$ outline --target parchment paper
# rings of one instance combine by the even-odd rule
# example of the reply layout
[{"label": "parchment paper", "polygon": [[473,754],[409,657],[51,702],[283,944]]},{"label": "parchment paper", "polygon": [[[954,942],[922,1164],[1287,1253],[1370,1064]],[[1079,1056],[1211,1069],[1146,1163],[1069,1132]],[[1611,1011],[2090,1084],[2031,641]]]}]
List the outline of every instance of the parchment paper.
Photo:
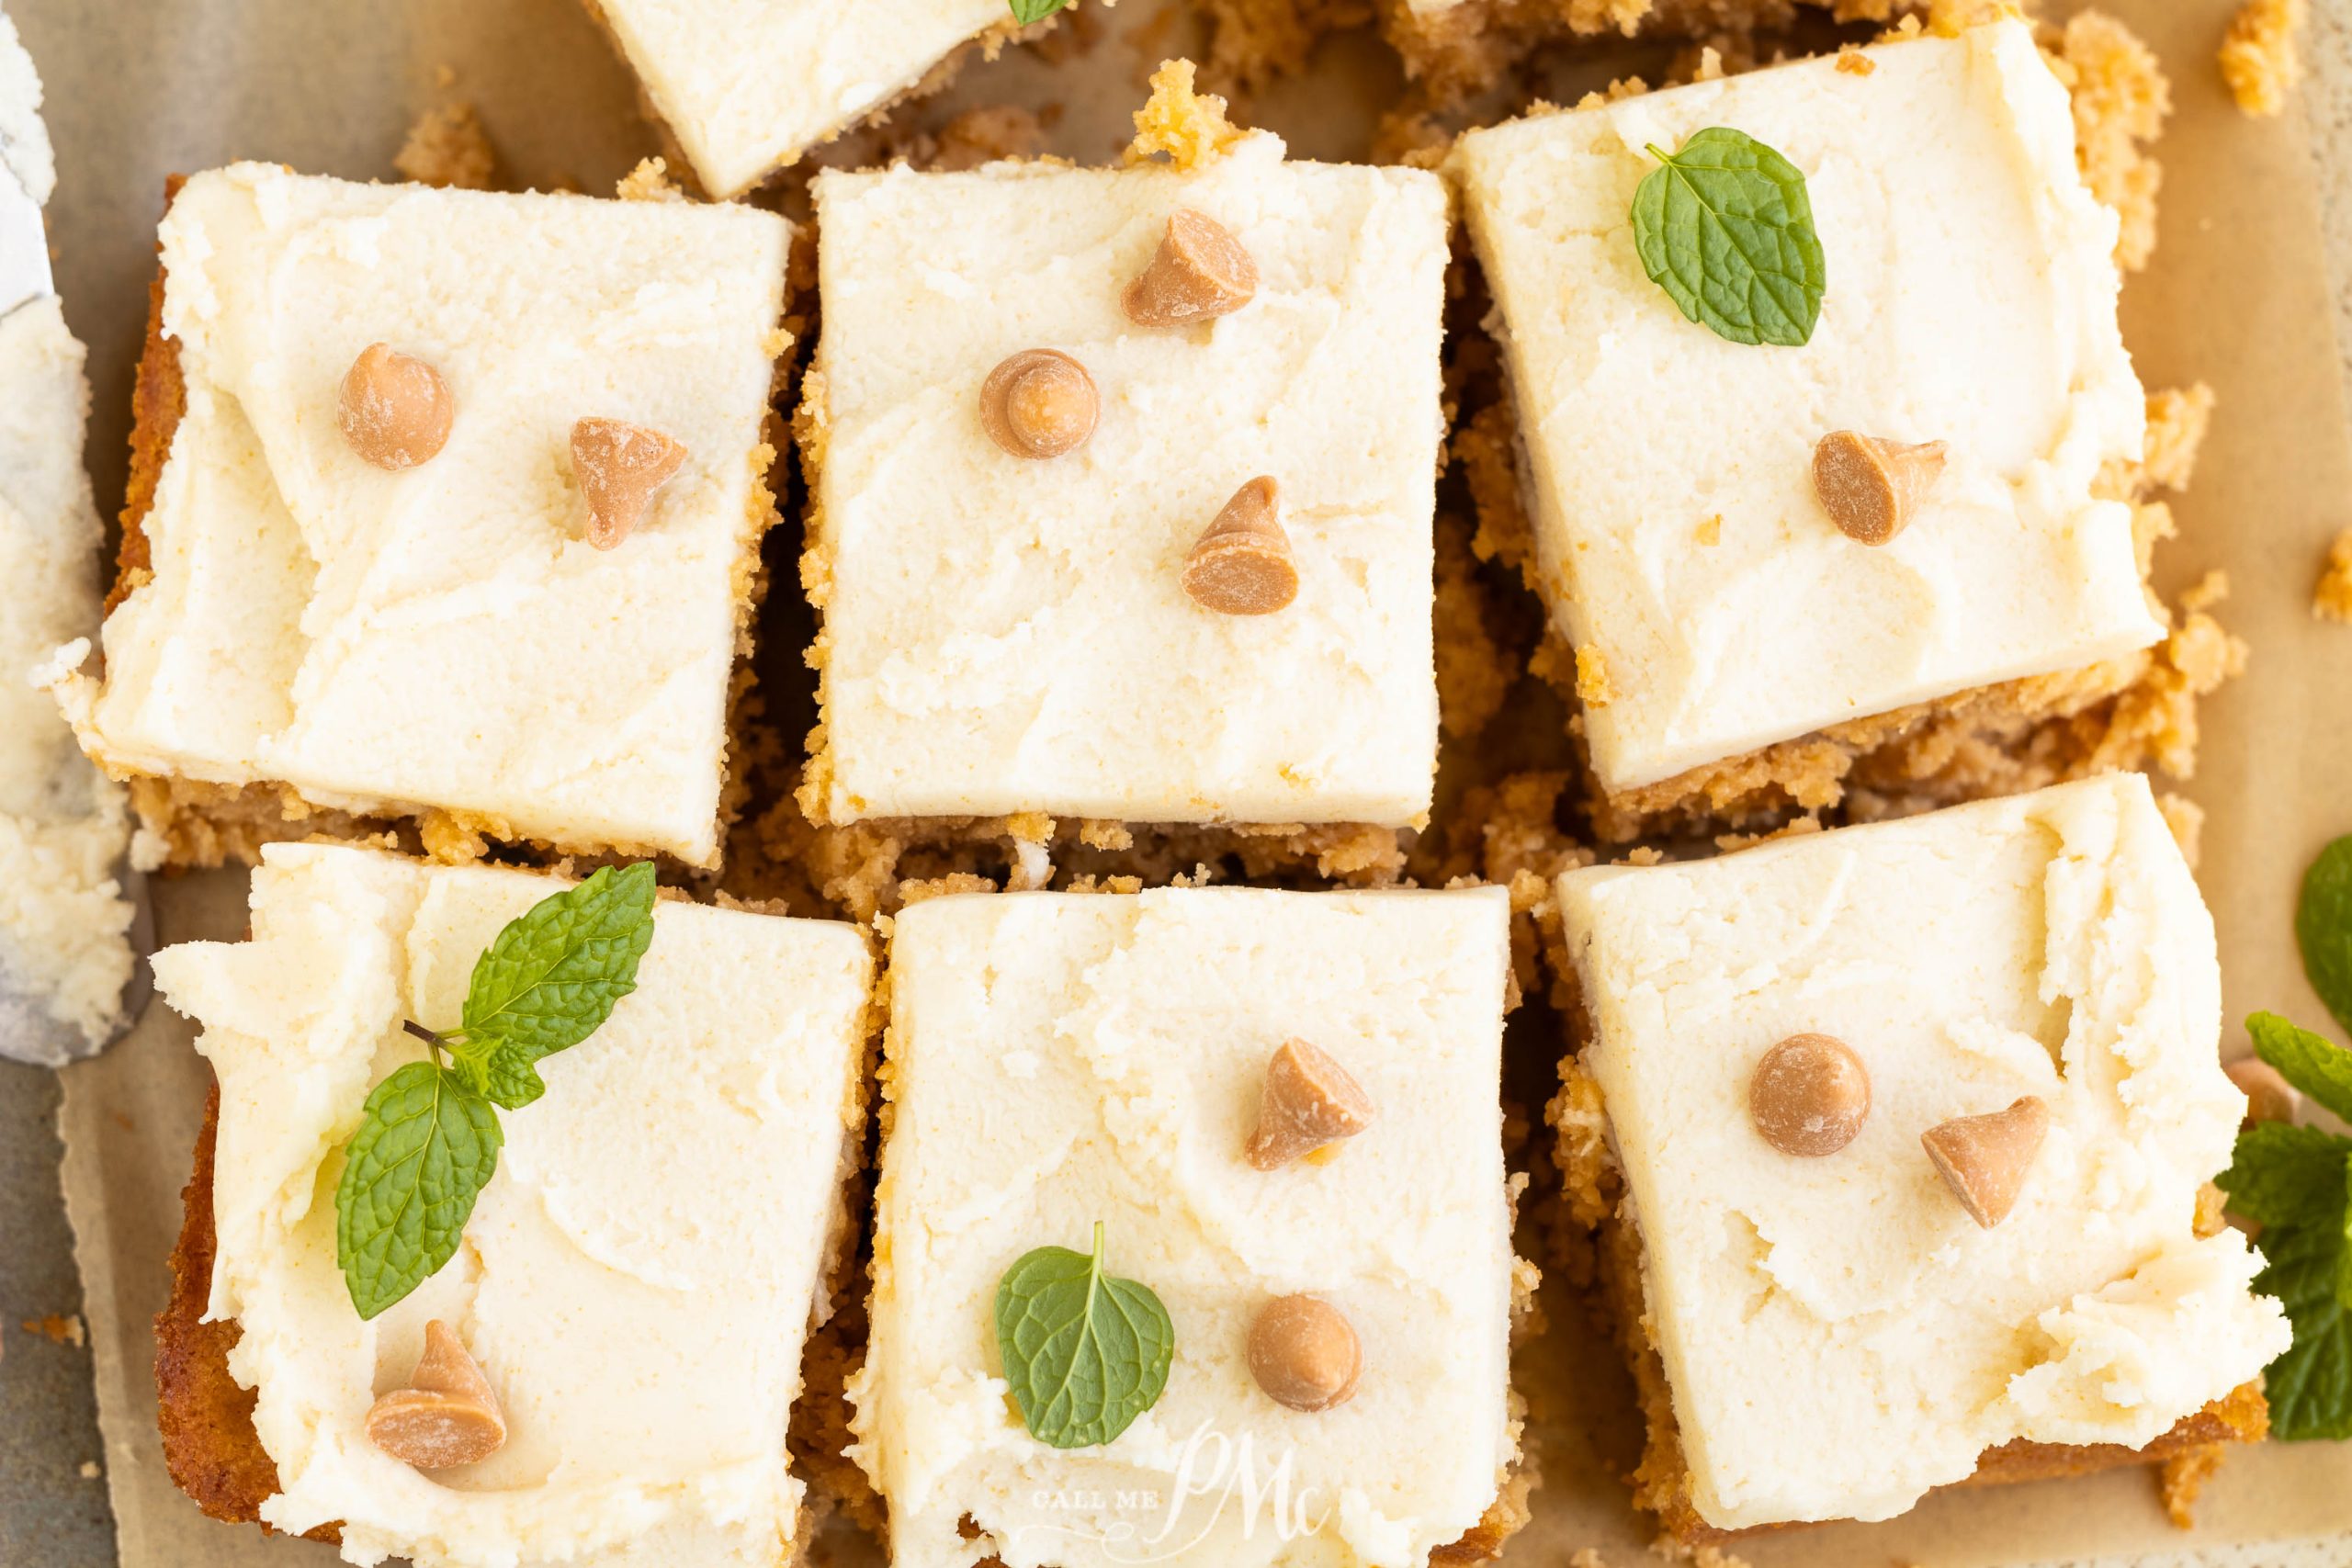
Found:
[{"label": "parchment paper", "polygon": [[[2200,774],[2188,790],[2208,810],[2200,878],[2219,920],[2230,1017],[2265,1007],[2325,1021],[2301,976],[2290,930],[2296,879],[2320,844],[2352,827],[2352,628],[2315,624],[2308,597],[2328,539],[2352,519],[2352,471],[2311,164],[2301,120],[2249,121],[2228,103],[2211,57],[2235,0],[2109,0],[2165,61],[2177,108],[2165,141],[2164,235],[2154,265],[2125,293],[2126,336],[2150,387],[2209,380],[2220,403],[2194,490],[2176,503],[2184,536],[2162,549],[2160,576],[2173,588],[2218,565],[2233,586],[2222,615],[2254,649],[2251,673],[2210,705]],[[119,500],[131,366],[140,342],[164,177],[239,157],[275,158],[307,171],[379,178],[416,114],[459,98],[481,107],[509,183],[604,190],[657,141],[636,114],[633,85],[571,0],[10,0],[44,76],[62,178],[51,215],[68,318],[92,348],[96,396],[91,458],[103,506]],[[207,1076],[184,1021],[159,1004],[110,1055],[65,1072],[65,1184],[94,1340],[108,1475],[124,1568],[275,1568],[334,1561],[330,1550],[209,1523],[168,1483],[154,1430],[151,1337]],[[2208,1490],[2192,1535],[2166,1525],[2146,1472],[1943,1495],[1892,1525],[1793,1531],[1739,1546],[1757,1568],[1962,1568],[2085,1562],[2263,1568],[2352,1562],[2352,1451],[2339,1445],[2273,1445],[2234,1453]],[[1509,1563],[1552,1566],[1591,1546],[1616,1565],[1645,1560],[1619,1474],[1638,1450],[1625,1374],[1570,1293],[1547,1287],[1549,1333],[1524,1354],[1520,1382],[1534,1400],[1538,1519],[1510,1549]],[[1120,145],[1150,64],[1195,42],[1191,25],[1146,0],[1125,0],[1110,38],[1076,61],[1025,51],[967,71],[954,93],[906,117],[893,134],[982,102],[1060,106],[1047,149],[1098,162]],[[1399,75],[1382,47],[1361,35],[1327,44],[1313,78],[1240,107],[1310,157],[1357,156]],[[236,939],[244,928],[243,875],[213,873],[157,883],[160,940]],[[827,1540],[827,1561],[870,1560],[854,1541]],[[830,155],[854,160],[871,138]]]}]

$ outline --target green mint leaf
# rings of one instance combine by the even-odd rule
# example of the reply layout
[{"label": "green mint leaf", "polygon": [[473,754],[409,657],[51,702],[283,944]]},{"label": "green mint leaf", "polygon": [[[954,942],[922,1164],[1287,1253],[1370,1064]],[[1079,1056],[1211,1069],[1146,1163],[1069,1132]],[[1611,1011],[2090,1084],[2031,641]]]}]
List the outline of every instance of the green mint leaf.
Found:
[{"label": "green mint leaf", "polygon": [[651,863],[640,862],[621,869],[603,867],[584,882],[542,901],[507,925],[477,962],[463,1009],[460,1038],[452,1045],[459,1071],[474,1089],[510,1111],[531,1103],[545,1091],[534,1064],[547,1055],[576,1044],[603,1024],[618,1000],[634,990],[637,968],[651,940],[656,882]]},{"label": "green mint leaf", "polygon": [[2266,1369],[2266,1390],[2270,1406],[2272,1435],[2285,1440],[2352,1438],[2352,1239],[2346,1230],[2346,1188],[2352,1181],[2352,1162],[2338,1166],[2334,1221],[2266,1226],[2259,1242],[2267,1265],[2254,1281],[2256,1291],[2278,1298],[2291,1325],[2292,1345]]},{"label": "green mint leaf", "polygon": [[2259,1057],[2278,1070],[2289,1082],[2340,1118],[2352,1119],[2352,1053],[2272,1013],[2253,1014],[2247,1021],[2247,1030]]},{"label": "green mint leaf", "polygon": [[[2352,834],[2329,843],[2308,870],[2301,886],[2296,918],[2296,932],[2307,976],[2342,1030],[2352,1033]],[[2342,1116],[2341,1107],[2330,1106]]]},{"label": "green mint leaf", "polygon": [[1646,275],[1671,297],[1689,321],[1702,322],[1725,339],[1747,344],[1804,345],[1814,333],[1826,287],[1826,261],[1815,227],[1804,175],[1780,152],[1736,130],[1716,126],[1697,131],[1671,154],[1650,147],[1662,164],[1640,181],[1632,209],[1636,246]]},{"label": "green mint leaf", "polygon": [[401,1066],[374,1089],[364,1104],[361,1124],[350,1142],[336,1193],[336,1255],[352,1301],[362,1320],[371,1319],[409,1294],[452,1258],[478,1195],[493,1174],[503,1138],[492,1107],[453,1072],[427,1061]]},{"label": "green mint leaf", "polygon": [[2264,1226],[2316,1224],[2342,1228],[2348,1201],[2345,1173],[2352,1167],[2352,1141],[2314,1128],[2267,1121],[2243,1130],[2236,1139],[2232,1165],[2215,1179],[2234,1213]]},{"label": "green mint leaf", "polygon": [[1012,13],[1018,24],[1024,26],[1031,25],[1055,14],[1069,4],[1071,0],[1010,0]]},{"label": "green mint leaf", "polygon": [[1172,1321],[1156,1294],[1141,1283],[1112,1277],[1103,1270],[1103,1224],[1096,1223],[1091,1257],[1057,1247],[1037,1247],[1018,1259],[1001,1280],[994,1312],[999,1345],[1012,1393],[1032,1436],[1057,1449],[1071,1449],[1109,1443],[1158,1401],[1165,1387],[1174,1350]]}]

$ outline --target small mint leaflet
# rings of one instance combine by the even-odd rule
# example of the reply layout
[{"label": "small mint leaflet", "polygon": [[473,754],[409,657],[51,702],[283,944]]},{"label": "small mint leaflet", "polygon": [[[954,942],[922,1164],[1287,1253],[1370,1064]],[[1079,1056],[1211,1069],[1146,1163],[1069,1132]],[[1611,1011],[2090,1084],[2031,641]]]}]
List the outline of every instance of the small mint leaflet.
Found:
[{"label": "small mint leaflet", "polygon": [[1804,345],[1815,331],[1826,286],[1826,265],[1803,173],[1779,152],[1732,128],[1713,127],[1697,131],[1671,153],[1649,147],[1661,164],[1639,182],[1632,209],[1636,249],[1647,276],[1672,299],[1688,320],[1704,324],[1727,340],[1747,344]]},{"label": "small mint leaflet", "polygon": [[2296,917],[2296,931],[2306,975],[2341,1029],[2352,1033],[2352,834],[2328,843],[2309,869],[2301,885]]},{"label": "small mint leaflet", "polygon": [[2335,1184],[2335,1211],[2332,1223],[2293,1224],[2265,1227],[2259,1242],[2267,1265],[2253,1283],[2256,1291],[2278,1298],[2292,1327],[2291,1346],[2266,1369],[2266,1392],[2270,1407],[2272,1435],[2285,1440],[2352,1438],[2352,1241],[2346,1235],[2347,1189],[2352,1187],[2352,1161],[2339,1166]]},{"label": "small mint leaflet", "polygon": [[1023,26],[1031,25],[1055,14],[1070,3],[1070,0],[1010,0],[1011,11],[1017,23]]},{"label": "small mint leaflet", "polygon": [[2250,1016],[2246,1026],[2257,1055],[2283,1076],[2292,1085],[2340,1118],[2352,1119],[2352,1052],[2337,1046],[2323,1036],[2300,1028],[2279,1015],[2265,1012]]},{"label": "small mint leaflet", "polygon": [[477,1198],[494,1172],[503,1137],[492,1105],[452,1070],[418,1061],[397,1069],[375,1088],[363,1106],[361,1124],[350,1142],[335,1194],[337,1260],[354,1305],[362,1320],[373,1318],[405,1297],[453,1257]]},{"label": "small mint leaflet", "polygon": [[995,1325],[1008,1383],[1030,1433],[1041,1441],[1061,1450],[1111,1443],[1162,1395],[1172,1361],[1173,1323],[1155,1292],[1139,1282],[1112,1277],[1103,1269],[1104,1226],[1097,1222],[1091,1257],[1058,1247],[1037,1247],[1016,1261],[1001,1280],[995,1302]]},{"label": "small mint leaflet", "polygon": [[2236,1139],[2232,1165],[2214,1180],[2228,1197],[2231,1211],[2263,1226],[2311,1224],[2342,1226],[2346,1204],[2346,1171],[2352,1167],[2352,1141],[2316,1128],[2267,1121],[2243,1130]]},{"label": "small mint leaflet", "polygon": [[545,1091],[535,1065],[543,1057],[580,1043],[603,1024],[616,1002],[635,989],[636,970],[651,940],[656,876],[650,863],[640,862],[621,869],[602,867],[586,881],[541,901],[504,928],[475,964],[455,1051],[459,1069],[477,1090],[510,1111],[530,1104]]}]

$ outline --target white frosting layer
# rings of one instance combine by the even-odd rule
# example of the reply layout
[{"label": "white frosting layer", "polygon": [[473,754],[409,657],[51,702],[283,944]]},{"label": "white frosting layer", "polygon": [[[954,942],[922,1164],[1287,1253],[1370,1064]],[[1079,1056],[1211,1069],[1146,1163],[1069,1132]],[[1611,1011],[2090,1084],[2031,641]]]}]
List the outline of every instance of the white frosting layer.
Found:
[{"label": "white frosting layer", "polygon": [[[1470,133],[1453,162],[1504,331],[1535,520],[1544,595],[1563,635],[1598,653],[1616,694],[1585,714],[1592,763],[1604,788],[1622,791],[1815,729],[2010,678],[2082,666],[2149,644],[2161,636],[2137,572],[2127,507],[2090,497],[2101,464],[2141,452],[2144,400],[2116,326],[2115,220],[2077,176],[2068,100],[2020,22],[1871,49],[1869,75],[1820,59]],[[1813,338],[1803,349],[1742,346],[1690,321],[1642,270],[1628,216],[1637,183],[1657,165],[1645,145],[1670,148],[1712,125],[1736,128],[1778,149],[1804,172],[1826,261],[1827,292]],[[1813,493],[1809,464],[1815,441],[1836,429],[1949,446],[1946,470],[1928,502],[1893,544],[1873,549],[1841,535]]]},{"label": "white frosting layer", "polygon": [[[8,586],[0,599],[0,989],[22,997],[51,1020],[53,1029],[0,1023],[0,1053],[50,1066],[104,1042],[117,1025],[133,960],[126,936],[134,913],[116,877],[128,843],[122,791],[88,764],[50,700],[32,686],[33,673],[60,644],[91,634],[99,619],[98,556],[103,534],[82,459],[88,400],[84,347],[71,335],[54,296],[28,301],[0,318],[0,582]],[[40,85],[8,18],[0,11],[0,156],[39,203],[53,187],[53,161],[39,110]]]},{"label": "white frosting layer", "polygon": [[[2139,1446],[2256,1374],[2290,1340],[2278,1303],[2248,1293],[2259,1263],[2234,1229],[2199,1239],[2192,1225],[2199,1188],[2227,1165],[2245,1100],[2218,1066],[2220,981],[2212,923],[2142,775],[2126,773],[1683,864],[1571,872],[1558,886],[1595,1036],[1583,1059],[1601,1089],[1644,1247],[1648,1305],[1702,1517],[1719,1527],[1900,1514],[1931,1487],[1963,1479],[1985,1450],[2010,1440]],[[1756,1132],[1746,1104],[1754,1065],[1781,1037],[1826,1032],[1854,1049],[1871,1075],[1871,1111],[1857,1139],[1838,1154],[1808,1160],[1776,1153]],[[2048,1102],[2052,1124],[2014,1211],[1997,1228],[1980,1229],[1944,1187],[1919,1139],[1945,1119],[1999,1110],[2027,1093]]]},{"label": "white frosting layer", "polygon": [[[1429,808],[1436,750],[1430,531],[1440,428],[1439,345],[1448,223],[1441,183],[1414,169],[1283,164],[1279,140],[1260,133],[1193,172],[1001,164],[970,174],[823,174],[817,179],[824,333],[808,396],[824,423],[818,461],[828,744],[817,772],[828,817],[993,815],[1025,809],[1140,821],[1414,821]],[[1260,473],[1276,477],[1301,581],[1295,603],[1268,616],[1223,616],[1193,603],[1179,581],[1186,553],[1238,487]],[[1250,305],[1194,329],[1139,330],[1120,312],[1120,291],[1150,260],[1171,210],[1189,205],[1225,224],[1251,253],[1262,281]],[[1062,350],[1085,364],[1102,396],[1100,426],[1078,452],[1042,463],[1008,456],[981,429],[977,394],[1005,356],[1034,346]]]},{"label": "white frosting layer", "polygon": [[[585,1560],[645,1568],[772,1568],[789,1554],[803,1484],[786,1472],[786,1426],[839,1199],[842,1153],[863,1122],[859,1076],[872,960],[853,928],[662,902],[635,990],[588,1041],[540,1063],[546,1096],[502,1118],[505,1145],[450,1264],[372,1323],[356,1317],[335,1262],[334,1181],[368,1090],[421,1051],[401,1022],[454,1023],[477,955],[505,922],[562,886],[553,878],[503,869],[434,867],[344,846],[274,844],[254,876],[252,941],[183,944],[155,955],[157,980],[173,1006],[197,1019],[222,1089],[213,1198],[219,1248],[208,1315],[239,1323],[231,1371],[258,1394],[254,1424],[283,1488],[261,1508],[267,1524],[292,1532],[339,1519],[345,1560],[366,1565],[397,1554],[427,1568],[509,1568]],[[510,1427],[505,1447],[480,1464],[424,1475],[372,1447],[361,1426],[372,1400],[409,1377],[432,1317],[450,1321],[494,1385]]]},{"label": "white frosting layer", "polygon": [[1004,0],[593,0],[705,189],[718,197],[733,197],[913,85],[959,44],[1013,22]]},{"label": "white frosting layer", "polygon": [[[1116,1563],[1418,1565],[1479,1520],[1516,1449],[1507,1397],[1513,1269],[1498,1100],[1509,916],[1501,890],[1351,894],[1183,888],[1125,897],[1024,894],[939,897],[901,912],[892,943],[891,1128],[882,1158],[871,1352],[854,1383],[856,1457],[888,1501],[896,1568],[971,1563],[993,1553],[1012,1568],[1091,1568]],[[993,1327],[993,1296],[1005,1269],[1040,1245],[1088,1250],[1094,1222],[1104,1222],[1107,1269],[1155,1290],[1173,1318],[1175,1359],[1161,1399],[1107,1447],[1058,1450],[1033,1439],[1010,1404]],[[1243,1160],[1272,1052],[1293,1033],[1319,1043],[1375,1101],[1375,1122],[1330,1157],[1261,1173]],[[1339,1306],[1361,1336],[1365,1366],[1352,1399],[1319,1415],[1279,1407],[1251,1381],[1243,1348],[1253,1314],[1271,1296],[1314,1292]],[[1284,1503],[1245,1504],[1238,1465],[1262,1488],[1285,1476]],[[985,1534],[965,1540],[956,1527],[967,1515]]]},{"label": "white frosting layer", "polygon": [[[744,209],[356,185],[243,164],[190,179],[164,223],[164,330],[176,343],[187,401],[145,523],[153,572],[106,621],[104,682],[69,682],[61,694],[90,752],[107,766],[227,784],[282,781],[315,803],[365,811],[463,810],[507,833],[575,845],[666,851],[695,864],[713,863],[737,626],[755,566],[768,450],[763,446],[789,228],[778,218]],[[340,381],[361,349],[383,340],[437,367],[458,410],[447,448],[401,473],[376,469],[352,451],[335,419]],[[689,449],[684,465],[619,549],[594,549],[569,453],[570,428],[582,416],[616,417],[665,431]]]}]

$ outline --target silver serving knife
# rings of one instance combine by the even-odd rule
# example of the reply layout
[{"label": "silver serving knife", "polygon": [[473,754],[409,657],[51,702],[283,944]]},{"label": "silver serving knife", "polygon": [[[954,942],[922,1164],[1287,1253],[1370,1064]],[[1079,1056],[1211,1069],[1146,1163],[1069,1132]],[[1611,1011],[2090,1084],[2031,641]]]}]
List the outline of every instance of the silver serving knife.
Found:
[{"label": "silver serving knife", "polygon": [[[116,866],[116,878],[134,908],[130,937],[134,961],[113,1035],[93,1043],[77,1028],[51,1017],[41,994],[10,973],[5,953],[0,953],[0,1056],[51,1066],[96,1054],[135,1023],[152,996],[153,983],[147,957],[154,946],[153,909],[145,877],[130,867],[127,854]],[[7,147],[0,143],[0,319],[54,292],[43,215],[6,158]]]}]

